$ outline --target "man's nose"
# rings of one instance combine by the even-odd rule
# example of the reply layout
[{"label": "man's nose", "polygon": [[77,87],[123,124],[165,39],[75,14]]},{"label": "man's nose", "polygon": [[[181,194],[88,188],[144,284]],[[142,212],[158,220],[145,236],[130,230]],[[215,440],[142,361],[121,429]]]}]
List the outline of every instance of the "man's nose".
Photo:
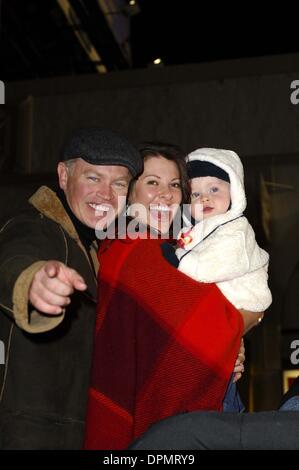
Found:
[{"label": "man's nose", "polygon": [[113,197],[113,192],[111,187],[110,184],[106,183],[107,184],[102,183],[97,189],[96,193],[97,197],[99,197],[105,200],[111,200]]},{"label": "man's nose", "polygon": [[167,186],[165,186],[161,188],[159,194],[160,198],[162,198],[166,200],[171,200],[173,197],[173,195],[169,187]]}]

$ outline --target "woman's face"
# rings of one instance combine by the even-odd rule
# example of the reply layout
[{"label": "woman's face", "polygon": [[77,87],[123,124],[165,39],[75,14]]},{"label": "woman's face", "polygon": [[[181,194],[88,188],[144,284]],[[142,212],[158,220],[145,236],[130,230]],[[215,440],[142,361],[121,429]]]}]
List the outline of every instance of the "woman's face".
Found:
[{"label": "woman's face", "polygon": [[147,157],[144,162],[144,170],[142,174],[134,184],[129,199],[131,206],[130,211],[130,215],[139,221],[148,225],[162,233],[167,232],[182,200],[182,193],[179,169],[175,163],[161,156],[154,156],[152,157]]}]

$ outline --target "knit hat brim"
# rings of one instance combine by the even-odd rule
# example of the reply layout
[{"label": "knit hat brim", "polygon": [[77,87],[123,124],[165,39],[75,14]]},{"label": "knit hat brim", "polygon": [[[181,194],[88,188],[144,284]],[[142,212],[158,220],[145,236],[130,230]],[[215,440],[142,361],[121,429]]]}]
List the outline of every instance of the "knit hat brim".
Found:
[{"label": "knit hat brim", "polygon": [[208,177],[206,176],[216,177],[229,183],[230,183],[230,179],[228,173],[221,168],[212,163],[206,161],[195,160],[187,162],[187,168],[188,178],[191,179],[199,177]]}]

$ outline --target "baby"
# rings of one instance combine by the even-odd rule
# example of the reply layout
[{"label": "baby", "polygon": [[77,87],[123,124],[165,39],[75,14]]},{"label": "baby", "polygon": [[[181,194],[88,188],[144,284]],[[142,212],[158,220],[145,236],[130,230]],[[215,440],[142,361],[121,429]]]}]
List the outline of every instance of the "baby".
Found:
[{"label": "baby", "polygon": [[[257,245],[253,229],[243,214],[246,204],[243,176],[243,166],[237,154],[233,151],[208,148],[202,148],[191,153],[187,158],[187,169],[191,185],[191,213],[193,226],[181,231],[178,241],[180,247],[175,251],[179,261],[178,269],[187,275],[200,282],[215,283],[231,303],[238,309],[242,309],[260,313],[267,309],[271,303],[272,297],[267,283],[268,277],[267,273],[269,258],[268,254]],[[223,401],[223,411],[243,411],[244,407],[238,393],[232,376]]]},{"label": "baby", "polygon": [[243,214],[246,204],[243,176],[243,166],[237,154],[233,151],[208,148],[202,148],[191,153],[187,158],[187,165],[188,173],[191,184],[191,214],[195,225],[181,231],[178,241],[180,247],[175,251],[179,261],[178,269],[197,281],[209,283],[215,283],[232,304],[238,309],[248,310],[254,312],[262,312],[271,305],[272,297],[267,283],[268,277],[267,273],[269,257],[267,253],[257,245],[253,229]]}]

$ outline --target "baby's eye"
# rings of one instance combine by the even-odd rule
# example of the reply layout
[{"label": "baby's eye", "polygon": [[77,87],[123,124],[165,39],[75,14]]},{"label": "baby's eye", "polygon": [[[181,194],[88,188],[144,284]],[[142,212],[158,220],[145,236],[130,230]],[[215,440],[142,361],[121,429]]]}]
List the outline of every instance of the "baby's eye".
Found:
[{"label": "baby's eye", "polygon": [[218,192],[219,188],[217,187],[213,187],[209,190],[213,193],[214,193]]},{"label": "baby's eye", "polygon": [[193,200],[199,198],[200,197],[200,193],[198,192],[193,192],[191,195],[191,199]]}]

